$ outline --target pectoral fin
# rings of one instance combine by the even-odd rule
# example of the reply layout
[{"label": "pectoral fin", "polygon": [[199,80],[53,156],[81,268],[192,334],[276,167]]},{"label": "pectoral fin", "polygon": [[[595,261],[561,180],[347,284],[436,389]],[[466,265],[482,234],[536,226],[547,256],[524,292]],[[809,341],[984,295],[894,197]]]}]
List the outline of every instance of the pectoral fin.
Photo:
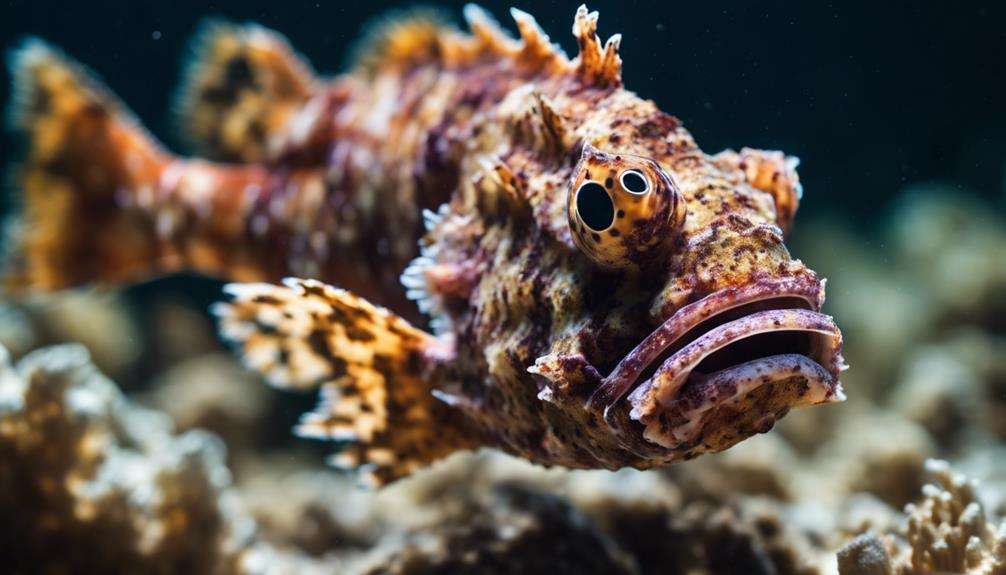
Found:
[{"label": "pectoral fin", "polygon": [[348,292],[311,280],[287,279],[284,287],[265,284],[232,284],[226,289],[235,299],[214,309],[220,318],[222,335],[240,345],[246,365],[260,372],[276,387],[306,390],[321,387],[321,400],[316,410],[304,416],[296,431],[301,436],[348,441],[347,447],[332,460],[339,467],[359,468],[377,486],[398,479],[455,451],[479,446],[479,434],[462,414],[434,397],[436,347],[442,345],[436,338],[410,325],[403,319]]}]

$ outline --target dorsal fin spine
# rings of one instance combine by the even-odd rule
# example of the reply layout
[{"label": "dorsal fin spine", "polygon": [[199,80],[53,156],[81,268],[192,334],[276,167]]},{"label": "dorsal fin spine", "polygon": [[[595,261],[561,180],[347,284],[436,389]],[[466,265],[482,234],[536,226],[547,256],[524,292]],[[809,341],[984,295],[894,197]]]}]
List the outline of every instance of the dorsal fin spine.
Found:
[{"label": "dorsal fin spine", "polygon": [[573,33],[577,40],[580,50],[578,57],[573,62],[578,72],[588,83],[601,87],[617,86],[621,84],[621,59],[618,53],[622,36],[618,34],[613,36],[602,46],[596,33],[598,17],[598,11],[589,12],[586,5],[581,5],[578,9],[574,20]]}]

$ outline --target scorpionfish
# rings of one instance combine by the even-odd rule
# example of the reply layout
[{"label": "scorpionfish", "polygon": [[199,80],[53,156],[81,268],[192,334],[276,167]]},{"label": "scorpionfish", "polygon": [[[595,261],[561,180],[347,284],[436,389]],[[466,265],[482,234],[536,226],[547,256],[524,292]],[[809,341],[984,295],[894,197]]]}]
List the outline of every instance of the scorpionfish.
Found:
[{"label": "scorpionfish", "polygon": [[582,468],[649,468],[719,451],[770,428],[792,408],[841,401],[842,337],[831,317],[820,313],[825,283],[783,245],[802,193],[793,156],[755,149],[704,154],[678,119],[622,87],[619,34],[602,43],[596,34],[598,13],[579,7],[572,28],[580,53],[570,59],[525,12],[512,10],[520,38],[511,37],[484,9],[466,6],[467,32],[421,14],[388,20],[371,34],[348,73],[321,79],[280,35],[256,25],[208,24],[197,38],[177,107],[181,130],[202,160],[166,151],[87,70],[41,40],[30,39],[12,55],[14,125],[27,144],[16,174],[25,212],[10,229],[4,280],[8,290],[49,291],[85,284],[120,284],[184,270],[227,279],[229,300],[214,306],[224,338],[234,343],[245,363],[281,389],[320,390],[320,405],[302,418],[296,433],[341,443],[332,461],[379,485],[395,480],[454,452],[489,446],[542,464]]}]

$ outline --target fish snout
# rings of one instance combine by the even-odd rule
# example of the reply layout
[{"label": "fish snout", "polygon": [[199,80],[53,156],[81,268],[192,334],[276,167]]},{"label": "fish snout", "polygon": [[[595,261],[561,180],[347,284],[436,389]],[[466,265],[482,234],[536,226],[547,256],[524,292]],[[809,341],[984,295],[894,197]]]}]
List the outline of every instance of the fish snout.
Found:
[{"label": "fish snout", "polygon": [[626,355],[596,391],[591,402],[603,401],[607,412],[626,397],[631,418],[642,425],[645,440],[671,450],[687,449],[700,438],[707,450],[718,451],[771,424],[793,407],[844,400],[838,376],[845,366],[841,353],[842,337],[832,318],[819,312],[823,297],[822,281],[810,272],[789,276],[762,279],[736,287],[723,288],[677,310]]}]

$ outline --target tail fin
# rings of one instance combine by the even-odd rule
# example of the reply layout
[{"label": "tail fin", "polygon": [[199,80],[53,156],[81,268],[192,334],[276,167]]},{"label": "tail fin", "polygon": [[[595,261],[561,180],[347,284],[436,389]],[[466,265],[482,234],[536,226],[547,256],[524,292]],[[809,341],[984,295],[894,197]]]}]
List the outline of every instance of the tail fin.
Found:
[{"label": "tail fin", "polygon": [[274,386],[304,390],[321,386],[321,403],[315,411],[305,416],[296,431],[302,436],[349,441],[349,446],[332,460],[339,467],[361,468],[375,485],[388,483],[455,451],[479,446],[479,435],[461,413],[434,398],[430,356],[440,342],[391,313],[345,291],[311,280],[287,279],[284,287],[262,284],[232,284],[226,289],[235,299],[228,304],[218,304],[214,311],[221,319],[221,334],[240,345],[246,365],[261,372]]},{"label": "tail fin", "polygon": [[199,153],[218,160],[248,162],[261,161],[265,155],[270,137],[281,129],[297,108],[304,104],[312,93],[315,80],[309,65],[296,54],[284,37],[275,32],[254,24],[240,26],[216,22],[205,23],[193,43],[192,56],[177,103],[178,118],[183,135]]},{"label": "tail fin", "polygon": [[144,190],[155,184],[169,157],[101,84],[90,77],[84,69],[38,39],[30,39],[10,55],[14,85],[10,119],[14,129],[26,137],[26,150],[21,164],[14,170],[16,185],[22,190],[23,218],[8,229],[5,287],[52,290],[97,280],[120,281],[135,278],[154,261],[155,244],[149,226],[138,221],[122,208],[121,190]]}]

